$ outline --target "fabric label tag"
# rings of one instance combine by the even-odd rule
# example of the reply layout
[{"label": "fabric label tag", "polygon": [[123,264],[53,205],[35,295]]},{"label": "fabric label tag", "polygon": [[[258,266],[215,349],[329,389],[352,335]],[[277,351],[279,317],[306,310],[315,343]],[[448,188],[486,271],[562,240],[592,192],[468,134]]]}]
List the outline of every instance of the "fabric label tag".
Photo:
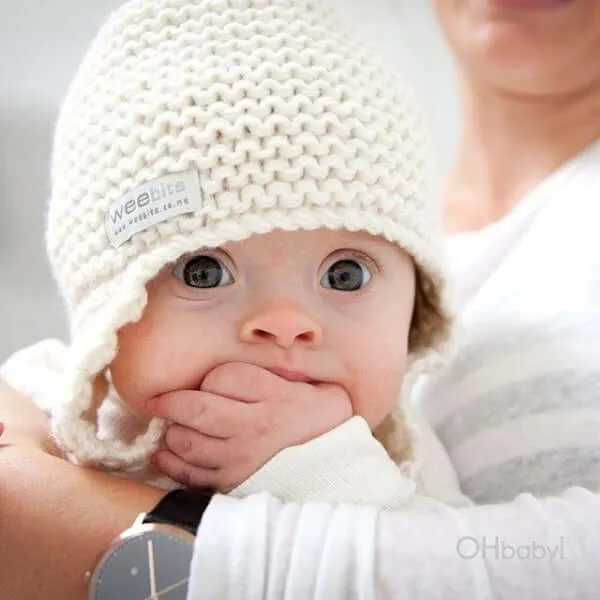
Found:
[{"label": "fabric label tag", "polygon": [[119,247],[136,233],[143,231],[154,225],[183,214],[199,211],[203,205],[203,198],[197,171],[190,170],[184,172],[167,174],[139,186],[111,204],[105,218],[105,226],[108,237],[113,248]]}]

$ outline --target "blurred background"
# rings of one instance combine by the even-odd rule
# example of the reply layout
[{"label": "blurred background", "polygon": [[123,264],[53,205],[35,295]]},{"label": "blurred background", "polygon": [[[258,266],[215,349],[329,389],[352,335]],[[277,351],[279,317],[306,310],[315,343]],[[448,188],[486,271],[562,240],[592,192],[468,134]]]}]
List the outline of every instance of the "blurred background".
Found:
[{"label": "blurred background", "polygon": [[[67,337],[67,325],[60,298],[55,290],[44,252],[43,240],[45,205],[49,192],[48,169],[53,128],[62,97],[90,41],[108,13],[121,4],[120,0],[0,0],[0,363],[15,350],[45,337]],[[411,78],[421,96],[435,145],[437,176],[443,175],[450,165],[458,130],[459,121],[456,85],[449,56],[433,16],[429,0],[341,0],[367,38],[379,46],[389,59]]]}]

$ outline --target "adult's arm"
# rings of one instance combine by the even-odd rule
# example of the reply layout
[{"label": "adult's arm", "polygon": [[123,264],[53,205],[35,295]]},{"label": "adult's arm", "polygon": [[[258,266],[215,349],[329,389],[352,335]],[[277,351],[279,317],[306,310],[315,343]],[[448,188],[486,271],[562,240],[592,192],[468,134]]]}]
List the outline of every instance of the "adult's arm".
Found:
[{"label": "adult's arm", "polygon": [[6,431],[0,439],[0,598],[26,600],[84,600],[86,596],[84,573],[90,569],[113,538],[130,525],[139,513],[147,511],[158,502],[164,491],[95,471],[78,467],[48,453],[48,448],[31,441],[39,434],[40,439],[45,437],[46,417],[38,409],[15,392],[0,380],[0,421],[6,422]]},{"label": "adult's arm", "polygon": [[189,600],[199,600],[203,598],[325,600],[379,600],[403,598],[426,600],[453,598],[480,600],[562,600],[569,598],[580,600],[596,600],[600,586],[600,498],[589,491],[574,488],[555,498],[536,499],[529,495],[522,495],[509,504],[455,509],[443,507],[431,512],[383,512],[371,507],[318,504],[283,504],[267,495],[257,495],[241,500],[223,497],[216,498],[208,509],[198,532],[193,567],[194,575]]}]

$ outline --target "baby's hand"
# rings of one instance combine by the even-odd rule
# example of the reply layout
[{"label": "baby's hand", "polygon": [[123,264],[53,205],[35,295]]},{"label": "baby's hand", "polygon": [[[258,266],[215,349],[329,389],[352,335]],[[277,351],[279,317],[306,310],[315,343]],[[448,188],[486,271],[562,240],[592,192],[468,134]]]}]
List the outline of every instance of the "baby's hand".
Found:
[{"label": "baby's hand", "polygon": [[171,478],[185,485],[212,488],[225,492],[232,490],[244,481],[283,448],[303,443],[329,431],[352,417],[351,403],[346,391],[339,385],[321,383],[315,384],[288,381],[263,368],[245,363],[227,363],[216,368],[206,376],[199,391],[178,391],[165,394],[152,400],[147,408],[155,415],[172,422],[167,430],[164,449],[158,451],[154,457],[154,465]]}]

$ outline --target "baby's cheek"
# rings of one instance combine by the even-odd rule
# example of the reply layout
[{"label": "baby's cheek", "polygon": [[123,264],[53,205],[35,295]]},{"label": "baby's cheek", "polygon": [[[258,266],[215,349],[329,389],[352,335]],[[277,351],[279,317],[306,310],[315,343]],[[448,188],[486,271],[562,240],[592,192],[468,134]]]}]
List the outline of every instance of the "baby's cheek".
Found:
[{"label": "baby's cheek", "polygon": [[148,417],[145,407],[147,400],[166,391],[170,391],[172,385],[165,378],[164,371],[157,357],[140,349],[140,351],[129,353],[119,351],[109,370],[113,385],[120,399],[132,412],[141,417]]},{"label": "baby's cheek", "polygon": [[391,362],[384,361],[380,362],[372,361],[364,365],[362,382],[356,389],[356,394],[353,398],[353,406],[355,414],[362,416],[367,422],[371,429],[375,429],[391,412],[398,402],[403,384],[405,367],[405,360],[399,356],[397,361]]},{"label": "baby's cheek", "polygon": [[149,416],[145,408],[146,401],[155,395],[150,382],[146,379],[142,379],[136,376],[135,372],[125,372],[120,368],[116,368],[113,366],[110,371],[114,388],[121,402],[130,410],[139,417],[145,418]]},{"label": "baby's cheek", "polygon": [[114,387],[123,403],[136,414],[144,417],[148,416],[145,406],[148,400],[162,394],[180,389],[195,389],[202,375],[202,366],[197,355],[197,343],[198,335],[194,334],[189,315],[172,310],[163,297],[154,297],[150,289],[148,303],[140,320],[126,325],[120,329],[117,335],[117,353],[109,368]]},{"label": "baby's cheek", "polygon": [[376,429],[391,412],[395,405],[397,395],[394,393],[390,393],[386,390],[380,389],[371,390],[370,398],[366,398],[359,410],[354,412],[363,417],[367,422],[371,430]]}]

